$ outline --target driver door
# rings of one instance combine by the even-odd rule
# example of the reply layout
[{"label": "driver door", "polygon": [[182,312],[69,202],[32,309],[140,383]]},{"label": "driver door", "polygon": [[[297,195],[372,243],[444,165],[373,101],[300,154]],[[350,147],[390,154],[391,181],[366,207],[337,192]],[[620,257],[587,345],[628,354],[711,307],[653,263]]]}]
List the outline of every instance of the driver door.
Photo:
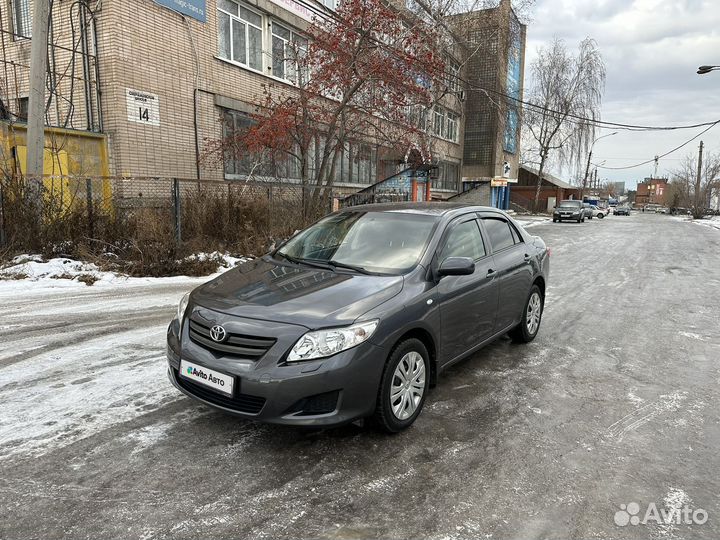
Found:
[{"label": "driver door", "polygon": [[471,257],[475,263],[474,274],[461,276],[445,276],[440,279],[437,289],[441,321],[442,363],[450,362],[491,336],[494,330],[498,300],[498,287],[493,258],[483,240],[475,213],[471,216],[463,216],[449,225],[444,234],[437,251],[437,267],[448,257]]}]

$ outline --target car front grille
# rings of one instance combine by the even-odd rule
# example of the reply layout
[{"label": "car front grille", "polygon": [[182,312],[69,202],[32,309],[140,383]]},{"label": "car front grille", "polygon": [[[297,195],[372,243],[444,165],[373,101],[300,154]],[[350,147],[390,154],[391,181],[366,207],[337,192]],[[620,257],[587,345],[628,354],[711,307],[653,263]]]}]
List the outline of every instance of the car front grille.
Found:
[{"label": "car front grille", "polygon": [[190,393],[203,400],[222,407],[240,412],[251,414],[258,414],[262,409],[266,401],[266,398],[243,394],[236,394],[232,397],[218,393],[204,387],[203,385],[190,381],[175,373],[174,376],[179,385]]},{"label": "car front grille", "polygon": [[197,344],[205,348],[235,356],[243,359],[247,359],[255,361],[259,360],[275,343],[276,339],[272,338],[249,336],[239,334],[229,333],[224,341],[218,343],[210,338],[210,327],[191,319],[189,322],[189,335],[191,340]]}]

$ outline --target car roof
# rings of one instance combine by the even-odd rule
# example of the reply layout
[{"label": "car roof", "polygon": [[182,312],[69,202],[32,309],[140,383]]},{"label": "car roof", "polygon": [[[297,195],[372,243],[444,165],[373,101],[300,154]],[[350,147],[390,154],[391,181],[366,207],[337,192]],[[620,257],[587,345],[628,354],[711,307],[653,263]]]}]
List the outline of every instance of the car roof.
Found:
[{"label": "car roof", "polygon": [[477,211],[500,212],[497,208],[459,203],[437,201],[435,202],[399,202],[367,204],[354,206],[341,209],[340,212],[355,211],[361,210],[369,212],[385,212],[408,213],[426,215],[441,216],[458,214],[467,211]]}]

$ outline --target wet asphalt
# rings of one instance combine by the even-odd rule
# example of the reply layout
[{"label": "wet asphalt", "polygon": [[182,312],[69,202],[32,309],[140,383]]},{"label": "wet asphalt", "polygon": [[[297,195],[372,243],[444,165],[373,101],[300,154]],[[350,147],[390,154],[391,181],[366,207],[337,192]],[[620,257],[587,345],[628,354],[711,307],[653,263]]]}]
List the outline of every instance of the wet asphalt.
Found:
[{"label": "wet asphalt", "polygon": [[[253,424],[216,412],[176,393],[164,376],[164,328],[189,282],[114,290],[92,289],[4,295],[0,324],[0,459],[0,538],[432,538],[437,539],[524,538],[720,538],[720,231],[659,215],[634,214],[580,223],[544,224],[530,228],[551,246],[551,273],[544,317],[537,340],[521,347],[504,338],[450,369],[430,393],[422,414],[411,429],[391,437],[356,424],[328,431],[311,431]],[[649,522],[623,525],[625,505],[637,503],[641,520],[651,502],[662,511],[685,506],[706,511],[706,523]]]}]

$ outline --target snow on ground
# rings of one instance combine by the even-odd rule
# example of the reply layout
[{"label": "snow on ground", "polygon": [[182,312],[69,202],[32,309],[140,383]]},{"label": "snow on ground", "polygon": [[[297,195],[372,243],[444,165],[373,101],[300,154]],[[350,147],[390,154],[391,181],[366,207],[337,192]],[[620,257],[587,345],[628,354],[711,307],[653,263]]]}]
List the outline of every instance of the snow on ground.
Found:
[{"label": "snow on ground", "polygon": [[[43,260],[40,256],[18,257],[0,271],[0,332],[2,376],[0,380],[0,400],[3,404],[3,413],[0,417],[0,457],[22,454],[41,455],[170,404],[181,396],[166,379],[165,332],[182,295],[215,276],[193,277],[136,278],[103,271],[93,264],[64,258]],[[149,446],[161,439],[166,426],[158,425],[148,429],[138,446]],[[224,255],[220,272],[245,259]],[[88,275],[98,280],[90,288],[79,280]],[[193,255],[198,259],[220,257],[216,253]]]},{"label": "snow on ground", "polygon": [[698,225],[704,226],[720,230],[720,216],[713,216],[709,218],[701,219],[693,219],[687,216],[671,216],[674,220],[683,222],[692,223]]},{"label": "snow on ground", "polygon": [[714,216],[708,219],[694,220],[693,219],[693,223],[700,225],[707,226],[715,229],[720,230],[720,216]]},{"label": "snow on ground", "polygon": [[521,216],[515,216],[515,221],[525,229],[548,222],[550,218],[546,216],[528,215]]},{"label": "snow on ground", "polygon": [[[38,285],[44,288],[69,288],[84,287],[89,284],[96,287],[144,285],[154,283],[167,283],[178,282],[188,279],[184,276],[153,278],[131,277],[115,272],[101,270],[96,264],[61,257],[45,260],[39,255],[21,255],[16,257],[8,264],[0,269],[0,291],[17,290],[28,290],[30,281],[34,283],[31,289],[36,290]],[[226,270],[249,258],[243,257],[235,257],[225,253],[214,252],[194,254],[182,260],[188,262],[195,260],[202,261],[210,259],[221,261],[218,272]],[[204,279],[211,279],[211,275]]]}]

